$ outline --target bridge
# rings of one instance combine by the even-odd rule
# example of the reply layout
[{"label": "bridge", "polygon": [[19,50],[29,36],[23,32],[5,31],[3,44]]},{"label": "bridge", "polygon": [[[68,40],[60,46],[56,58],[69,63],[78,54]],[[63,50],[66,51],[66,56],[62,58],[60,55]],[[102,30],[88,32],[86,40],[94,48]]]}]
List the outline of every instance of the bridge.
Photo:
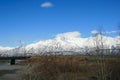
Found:
[{"label": "bridge", "polygon": [[0,60],[10,60],[10,64],[13,65],[15,65],[15,60],[23,60],[31,57],[29,56],[14,56],[10,57],[0,57]]}]

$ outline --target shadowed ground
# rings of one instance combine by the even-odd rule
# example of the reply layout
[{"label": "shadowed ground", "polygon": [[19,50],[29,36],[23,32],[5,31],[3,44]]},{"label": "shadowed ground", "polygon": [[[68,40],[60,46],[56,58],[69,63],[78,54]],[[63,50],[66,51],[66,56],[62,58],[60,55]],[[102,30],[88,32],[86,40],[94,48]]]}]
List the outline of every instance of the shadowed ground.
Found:
[{"label": "shadowed ground", "polygon": [[0,80],[23,80],[21,78],[21,74],[25,67],[26,66],[18,65],[12,65],[12,66],[7,63],[2,64],[4,63],[0,64]]}]

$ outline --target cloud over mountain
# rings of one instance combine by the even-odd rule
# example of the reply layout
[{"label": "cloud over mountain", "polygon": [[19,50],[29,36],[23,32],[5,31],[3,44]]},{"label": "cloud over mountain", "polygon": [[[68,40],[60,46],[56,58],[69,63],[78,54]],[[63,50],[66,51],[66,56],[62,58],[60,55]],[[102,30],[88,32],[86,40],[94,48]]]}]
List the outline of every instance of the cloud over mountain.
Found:
[{"label": "cloud over mountain", "polygon": [[120,30],[107,31],[103,31],[93,30],[90,32],[93,34],[101,33],[102,34],[113,34],[120,33]]}]

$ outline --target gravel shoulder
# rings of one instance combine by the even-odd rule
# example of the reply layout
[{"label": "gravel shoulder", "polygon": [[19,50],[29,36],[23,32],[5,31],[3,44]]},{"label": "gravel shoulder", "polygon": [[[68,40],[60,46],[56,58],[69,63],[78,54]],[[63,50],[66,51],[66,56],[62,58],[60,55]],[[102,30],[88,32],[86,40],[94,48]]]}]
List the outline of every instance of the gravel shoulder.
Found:
[{"label": "gravel shoulder", "polygon": [[21,76],[23,71],[24,71],[25,67],[26,66],[20,65],[11,65],[7,63],[3,64],[0,64],[0,80],[22,80]]}]

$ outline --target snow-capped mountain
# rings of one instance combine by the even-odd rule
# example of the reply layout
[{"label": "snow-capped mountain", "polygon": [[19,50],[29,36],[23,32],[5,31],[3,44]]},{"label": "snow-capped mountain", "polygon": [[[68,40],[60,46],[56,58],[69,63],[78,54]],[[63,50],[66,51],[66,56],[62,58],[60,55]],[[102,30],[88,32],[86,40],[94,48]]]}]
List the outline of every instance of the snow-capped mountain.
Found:
[{"label": "snow-capped mountain", "polygon": [[98,36],[92,37],[93,36],[86,38],[82,38],[79,32],[75,31],[76,32],[69,32],[56,35],[57,36],[53,39],[46,40],[35,42],[37,43],[33,43],[25,46],[14,48],[8,48],[10,47],[6,48],[0,47],[0,52],[3,51],[1,52],[9,51],[6,53],[11,54],[16,54],[16,52],[18,56],[18,53],[37,53],[52,52],[67,51],[81,52],[85,52],[85,51],[94,47],[99,46],[101,48],[108,48],[106,49],[110,48],[109,49],[113,47],[113,46],[116,47],[119,45],[120,41],[120,36],[115,37],[111,37],[100,35],[96,35]]},{"label": "snow-capped mountain", "polygon": [[0,51],[4,51],[13,49],[14,48],[8,47],[4,47],[0,46]]},{"label": "snow-capped mountain", "polygon": [[32,49],[32,48],[36,50],[37,52],[37,50],[44,51],[75,51],[81,49],[79,48],[84,48],[89,47],[89,48],[97,46],[104,46],[104,48],[111,48],[111,46],[115,46],[120,43],[119,37],[115,37],[115,38],[105,36],[99,35],[95,37],[82,38],[80,37],[80,33],[78,32],[70,32],[72,33],[68,32],[70,33],[65,33],[57,35],[54,39],[47,40],[43,41],[40,41],[36,43],[31,44],[26,46],[26,50]]},{"label": "snow-capped mountain", "polygon": [[14,48],[8,47],[4,47],[0,46],[0,55],[8,54],[5,52],[8,52]]}]

